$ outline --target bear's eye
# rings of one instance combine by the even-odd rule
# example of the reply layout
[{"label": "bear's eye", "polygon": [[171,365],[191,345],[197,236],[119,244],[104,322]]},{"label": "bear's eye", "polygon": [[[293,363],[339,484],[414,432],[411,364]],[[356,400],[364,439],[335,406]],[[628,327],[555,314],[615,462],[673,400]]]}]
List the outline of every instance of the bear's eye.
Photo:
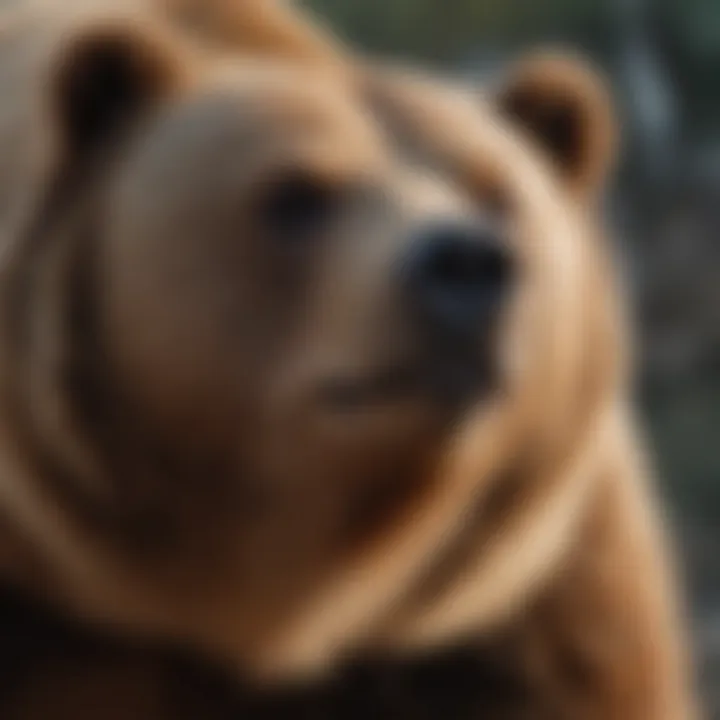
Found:
[{"label": "bear's eye", "polygon": [[310,173],[300,172],[293,172],[279,179],[274,180],[267,188],[261,203],[260,218],[265,229],[274,237],[292,242],[309,239],[324,228],[336,211],[339,200],[339,191],[321,178]]}]

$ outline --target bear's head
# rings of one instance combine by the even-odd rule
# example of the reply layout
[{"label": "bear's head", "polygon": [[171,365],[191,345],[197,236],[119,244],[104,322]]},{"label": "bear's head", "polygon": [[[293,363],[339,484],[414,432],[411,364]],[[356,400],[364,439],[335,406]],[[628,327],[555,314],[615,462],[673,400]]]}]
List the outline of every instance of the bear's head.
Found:
[{"label": "bear's head", "polygon": [[[407,74],[366,67],[345,82],[283,60],[208,57],[152,18],[82,18],[33,40],[33,111],[20,133],[33,157],[2,269],[2,508],[23,560],[7,573],[87,617],[186,643],[250,671],[296,673],[357,649],[444,638],[489,621],[521,599],[559,554],[584,496],[581,475],[618,382],[614,291],[595,223],[595,205],[612,153],[612,124],[605,94],[593,73],[574,61],[552,57],[529,61],[483,97]],[[471,601],[448,615],[445,606],[454,593],[445,571],[471,558]]]}]

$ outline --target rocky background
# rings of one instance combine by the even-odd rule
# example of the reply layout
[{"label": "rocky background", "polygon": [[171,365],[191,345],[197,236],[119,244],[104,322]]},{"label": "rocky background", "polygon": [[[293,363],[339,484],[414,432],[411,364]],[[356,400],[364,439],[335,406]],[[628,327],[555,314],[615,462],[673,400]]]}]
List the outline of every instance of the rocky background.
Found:
[{"label": "rocky background", "polygon": [[660,474],[686,558],[685,566],[697,633],[697,647],[711,719],[720,719],[720,2],[716,0],[306,0],[308,4],[346,36],[373,52],[405,58],[479,78],[518,51],[547,44],[579,49],[603,67],[614,86],[623,123],[624,157],[607,204],[631,282],[639,341],[638,398],[645,412]]}]

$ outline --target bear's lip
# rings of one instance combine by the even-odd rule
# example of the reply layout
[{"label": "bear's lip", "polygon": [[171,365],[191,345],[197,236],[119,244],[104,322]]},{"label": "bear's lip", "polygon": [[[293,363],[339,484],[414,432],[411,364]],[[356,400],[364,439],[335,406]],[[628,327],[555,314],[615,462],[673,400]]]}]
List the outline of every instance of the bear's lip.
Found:
[{"label": "bear's lip", "polygon": [[400,403],[429,402],[451,408],[465,406],[481,399],[492,391],[495,384],[495,374],[493,365],[488,358],[477,355],[462,357],[434,357],[423,362],[395,365],[362,374],[357,373],[345,375],[339,374],[322,384],[320,391],[320,401],[326,407],[336,411],[347,412],[375,407],[383,407]]},{"label": "bear's lip", "polygon": [[417,373],[408,366],[397,365],[362,375],[337,376],[324,383],[320,392],[321,402],[328,407],[339,410],[349,410],[363,406],[410,400],[416,396],[418,387],[417,380]]}]

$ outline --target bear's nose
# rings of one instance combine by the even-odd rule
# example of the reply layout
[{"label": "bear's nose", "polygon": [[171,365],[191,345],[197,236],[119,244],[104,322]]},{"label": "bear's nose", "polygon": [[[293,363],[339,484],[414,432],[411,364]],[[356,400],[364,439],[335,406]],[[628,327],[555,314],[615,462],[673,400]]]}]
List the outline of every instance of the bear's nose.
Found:
[{"label": "bear's nose", "polygon": [[500,234],[492,228],[478,224],[443,223],[422,230],[411,244],[404,262],[405,283],[414,309],[428,329],[446,336],[471,339],[482,332],[494,319],[503,302],[511,281],[512,271],[512,260]]}]

